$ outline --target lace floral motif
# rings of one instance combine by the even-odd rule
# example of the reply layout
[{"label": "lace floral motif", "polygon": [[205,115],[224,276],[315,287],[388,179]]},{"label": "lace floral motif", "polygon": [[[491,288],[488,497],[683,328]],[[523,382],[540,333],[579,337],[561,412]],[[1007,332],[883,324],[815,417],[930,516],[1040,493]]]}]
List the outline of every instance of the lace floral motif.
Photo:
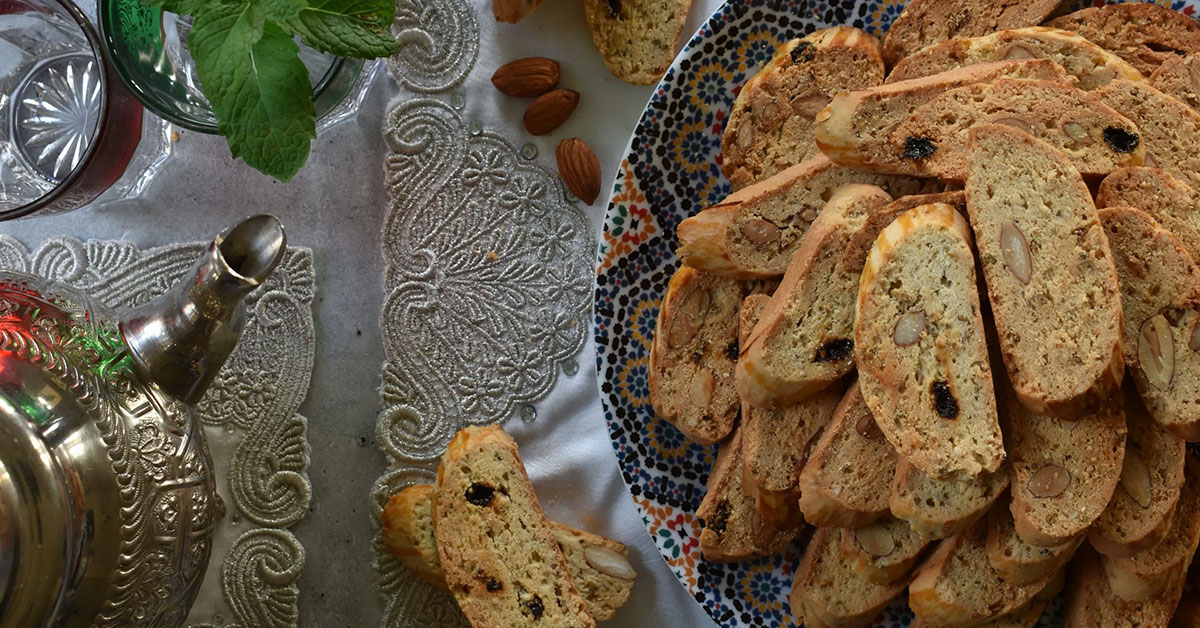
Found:
[{"label": "lace floral motif", "polygon": [[[203,586],[222,589],[225,608],[194,608],[191,617],[233,617],[232,624],[193,624],[193,628],[283,628],[296,625],[298,589],[296,585],[304,560],[304,549],[287,528],[305,516],[311,497],[306,419],[297,412],[308,391],[314,356],[314,333],[311,305],[315,292],[311,250],[290,247],[278,271],[246,300],[247,322],[239,345],[196,410],[210,440],[233,441],[234,446],[212,451],[217,468],[229,468],[227,476],[218,478],[222,493],[232,496],[232,510],[217,526],[218,536],[231,534],[242,517],[254,524],[236,537],[225,556],[215,556]],[[184,244],[141,250],[131,243],[55,238],[31,252],[15,238],[0,235],[0,268],[35,274],[83,290],[98,302],[118,311],[148,302],[169,289],[194,263],[206,244]],[[172,454],[159,434],[151,430],[132,436],[134,451],[151,468]],[[223,460],[221,450],[233,452]]]}]

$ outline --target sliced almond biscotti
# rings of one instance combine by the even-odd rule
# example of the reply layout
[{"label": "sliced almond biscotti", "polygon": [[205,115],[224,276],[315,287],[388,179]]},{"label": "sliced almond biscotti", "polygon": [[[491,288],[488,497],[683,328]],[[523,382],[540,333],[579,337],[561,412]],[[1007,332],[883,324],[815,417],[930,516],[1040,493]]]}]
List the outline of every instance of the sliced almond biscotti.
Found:
[{"label": "sliced almond biscotti", "polygon": [[814,534],[796,571],[789,599],[793,616],[802,617],[804,626],[823,626],[845,628],[868,625],[906,586],[905,579],[883,585],[873,583],[856,572],[840,551],[840,531],[829,528],[818,528]]},{"label": "sliced almond biscotti", "polygon": [[1065,609],[1065,628],[1095,628],[1099,627],[1132,628],[1167,628],[1182,596],[1183,584],[1182,580],[1159,596],[1143,602],[1129,602],[1114,594],[1111,590],[1097,554],[1085,546],[1071,564]]},{"label": "sliced almond biscotti", "polygon": [[892,24],[884,39],[884,53],[888,64],[893,65],[905,57],[931,45],[948,39],[979,36],[996,31],[1037,25],[1047,18],[1060,4],[1059,0],[1032,0],[1021,2],[993,2],[986,0],[912,0]]},{"label": "sliced almond biscotti", "polygon": [[1027,543],[1040,547],[1060,546],[1081,535],[1107,507],[1120,477],[1127,431],[1122,399],[1119,392],[1094,414],[1074,421],[1053,418],[1031,412],[1010,395],[1007,401],[1007,451],[1009,456],[1012,500],[1011,508],[1017,534]]},{"label": "sliced almond biscotti", "polygon": [[1187,440],[1200,440],[1200,270],[1176,237],[1145,213],[1131,208],[1106,208],[1099,213],[1115,259],[1121,285],[1124,328],[1125,361],[1142,398],[1154,419]]},{"label": "sliced almond biscotti", "polygon": [[850,562],[853,569],[867,581],[877,584],[887,584],[899,581],[907,574],[929,544],[929,539],[912,529],[906,521],[886,516],[864,526],[841,529],[840,546],[841,552]]},{"label": "sliced almond biscotti", "polygon": [[1200,461],[1190,457],[1185,465],[1185,482],[1167,533],[1159,543],[1129,557],[1102,556],[1102,563],[1113,593],[1129,601],[1139,602],[1154,598],[1183,581],[1200,539]]},{"label": "sliced almond biscotti", "polygon": [[993,81],[1002,78],[1019,78],[1050,81],[1069,86],[1070,78],[1061,67],[1051,61],[1033,59],[979,64],[955,69],[929,76],[868,89],[840,93],[816,118],[815,140],[823,153],[835,162],[847,167],[868,168],[894,151],[890,142],[895,128],[907,120],[917,109],[945,92],[973,84]]},{"label": "sliced almond biscotti", "polygon": [[853,337],[855,294],[859,273],[842,269],[842,261],[852,238],[871,215],[884,211],[892,198],[879,187],[863,184],[849,184],[836,190],[805,236],[782,281],[750,335],[737,364],[737,386],[742,398],[752,405],[764,407],[783,407],[823,389],[846,374],[854,367]]},{"label": "sliced almond biscotti", "polygon": [[777,49],[772,59],[743,87],[730,111],[722,139],[722,170],[736,190],[819,154],[812,136],[815,117],[836,93],[849,89],[859,89],[881,84],[885,73],[881,45],[875,38],[858,29],[843,26],[815,31],[803,38],[790,41]]},{"label": "sliced almond biscotti", "polygon": [[[1049,602],[1045,601],[1032,601],[1023,607],[995,619],[976,624],[971,628],[1033,628],[1042,616]],[[940,628],[927,623],[918,617],[914,617],[907,628]]]},{"label": "sliced almond biscotti", "polygon": [[733,375],[738,354],[737,313],[742,301],[744,285],[736,280],[682,267],[671,278],[659,312],[649,363],[648,383],[651,403],[658,417],[676,426],[689,439],[700,444],[712,444],[724,440],[734,428],[740,406]]},{"label": "sliced almond biscotti", "polygon": [[998,575],[1010,584],[1019,585],[1031,584],[1059,571],[1067,563],[1084,540],[1082,534],[1060,545],[1052,547],[1040,547],[1028,544],[1017,535],[1011,512],[1000,503],[989,512],[986,548],[989,562]]},{"label": "sliced almond biscotti", "polygon": [[584,0],[584,11],[594,45],[603,56],[610,71],[621,80],[636,85],[651,85],[658,82],[670,66],[675,56],[678,42],[693,0]]},{"label": "sliced almond biscotti", "polygon": [[875,155],[871,168],[891,172],[963,180],[967,172],[966,140],[969,129],[982,124],[995,123],[1018,128],[1050,144],[1067,156],[1078,171],[1085,175],[1103,175],[1121,167],[1142,165],[1146,150],[1141,146],[1136,125],[1103,103],[1093,94],[1053,82],[1022,79],[998,79],[993,82],[970,85],[945,92],[922,106],[893,130],[888,154]]},{"label": "sliced almond biscotti", "polygon": [[433,518],[439,556],[450,591],[475,628],[560,627],[594,626],[532,487],[514,441],[498,426],[464,428],[452,439],[438,467]]},{"label": "sliced almond biscotti", "polygon": [[1176,56],[1200,52],[1200,26],[1193,18],[1168,8],[1150,3],[1129,2],[1085,9],[1051,20],[1047,26],[1076,32],[1093,42],[1120,56],[1148,77],[1164,61]]},{"label": "sliced almond biscotti", "polygon": [[1200,53],[1186,56],[1171,56],[1148,78],[1151,86],[1189,106],[1194,110],[1200,111]]},{"label": "sliced almond biscotti", "polygon": [[934,183],[907,177],[860,172],[837,166],[823,156],[817,156],[737,192],[722,201],[681,222],[677,230],[680,246],[677,253],[683,263],[694,268],[732,277],[765,278],[783,275],[803,237],[834,191],[847,183],[862,183],[880,186],[893,197],[932,191]]},{"label": "sliced almond biscotti", "polygon": [[1054,579],[1055,573],[1028,584],[1016,585],[1006,581],[991,567],[986,548],[987,522],[980,521],[957,536],[942,542],[919,568],[909,587],[909,603],[915,615],[932,626],[970,626],[1003,616],[1024,607]]},{"label": "sliced almond biscotti", "polygon": [[955,475],[970,477],[997,470],[1005,457],[982,323],[969,227],[952,206],[923,205],[901,215],[878,236],[861,276],[855,327],[855,345],[862,393],[881,430],[903,458],[928,475],[942,480]]},{"label": "sliced almond biscotti", "polygon": [[1157,544],[1165,536],[1179,498],[1184,475],[1185,443],[1150,417],[1135,392],[1127,388],[1125,392],[1125,412],[1128,429],[1121,478],[1107,507],[1088,532],[1089,543],[1103,554],[1121,557],[1127,557]]},{"label": "sliced almond biscotti", "polygon": [[1194,188],[1200,185],[1200,115],[1185,104],[1153,88],[1147,83],[1116,80],[1093,92],[1112,108],[1128,118],[1136,121],[1145,151],[1144,165],[1162,168],[1182,179]]},{"label": "sliced almond biscotti", "polygon": [[737,430],[729,440],[722,444],[707,483],[707,492],[696,514],[700,528],[699,545],[705,560],[720,562],[740,561],[780,553],[798,533],[796,528],[778,528],[762,520],[755,503],[743,490],[743,452],[741,432]]},{"label": "sliced almond biscotti", "polygon": [[896,452],[876,424],[861,394],[859,385],[856,381],[846,393],[834,413],[834,417],[811,452],[799,479],[800,492],[799,507],[808,523],[821,527],[857,527],[865,525],[889,512],[888,500],[894,475],[897,458]]},{"label": "sliced almond biscotti", "polygon": [[890,511],[895,517],[906,520],[915,531],[929,538],[946,538],[954,536],[973,525],[1009,487],[1009,475],[1006,468],[967,479],[936,480],[931,478],[901,459],[897,466],[889,500]]},{"label": "sliced almond biscotti", "polygon": [[[627,547],[619,542],[556,522],[551,522],[551,530],[583,599],[588,614],[597,621],[609,620],[628,600],[637,577],[629,561]],[[383,513],[382,530],[385,548],[408,568],[438,589],[449,591],[438,555],[432,515],[435,488],[430,483],[409,486],[391,498]]]},{"label": "sliced almond biscotti", "polygon": [[1196,211],[1200,204],[1200,198],[1188,184],[1164,170],[1157,168],[1140,167],[1119,169],[1110,174],[1101,182],[1096,198],[1097,207],[1131,207],[1144,211],[1177,237],[1194,261],[1200,258],[1200,212]]},{"label": "sliced almond biscotti", "polygon": [[966,187],[969,212],[1008,378],[1022,403],[1035,412],[1068,418],[1084,415],[1102,405],[1123,380],[1120,292],[1111,253],[1088,189],[1078,172],[1062,152],[1020,130],[998,124],[972,128],[969,141],[969,171]]},{"label": "sliced almond biscotti", "polygon": [[923,77],[974,64],[1028,58],[1048,59],[1057,63],[1075,79],[1077,87],[1084,90],[1094,89],[1116,78],[1132,80],[1145,80],[1140,72],[1125,61],[1075,33],[1056,29],[1037,26],[1017,29],[1004,30],[979,37],[951,39],[925,48],[903,59],[889,73],[886,82],[891,83]]}]

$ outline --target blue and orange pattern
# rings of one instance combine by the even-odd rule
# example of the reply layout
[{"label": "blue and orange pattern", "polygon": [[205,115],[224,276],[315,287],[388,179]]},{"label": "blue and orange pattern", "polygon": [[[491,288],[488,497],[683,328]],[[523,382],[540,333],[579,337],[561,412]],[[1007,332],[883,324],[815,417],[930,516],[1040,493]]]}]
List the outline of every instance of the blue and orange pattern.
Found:
[{"label": "blue and orange pattern", "polygon": [[[656,419],[650,404],[646,381],[650,348],[659,307],[668,279],[678,269],[676,227],[681,220],[726,197],[732,189],[720,170],[720,136],[739,89],[782,43],[820,28],[849,24],[879,37],[899,14],[907,0],[729,0],[694,35],[660,83],[636,127],[616,180],[604,227],[595,291],[594,330],[601,391],[609,430],[622,472],[653,541],[679,581],[723,628],[758,626],[785,627],[796,625],[787,598],[807,533],[782,555],[736,564],[711,563],[700,557],[696,514],[717,449],[691,444],[672,426]],[[908,626],[912,614],[900,599],[879,616],[875,626],[889,628]],[[1161,4],[1194,16],[1200,0],[1156,0]],[[1061,626],[1064,618],[1058,601],[1047,612],[1038,626]],[[1104,5],[1103,1],[1076,2],[1077,8]]]}]

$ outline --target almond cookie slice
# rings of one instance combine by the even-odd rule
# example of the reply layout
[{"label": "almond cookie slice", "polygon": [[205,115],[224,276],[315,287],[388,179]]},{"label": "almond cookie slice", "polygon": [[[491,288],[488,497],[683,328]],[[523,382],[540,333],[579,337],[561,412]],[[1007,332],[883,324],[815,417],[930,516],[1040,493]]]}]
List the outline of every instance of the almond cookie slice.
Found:
[{"label": "almond cookie slice", "polygon": [[1108,505],[1120,477],[1126,438],[1126,421],[1120,392],[1093,414],[1073,422],[1032,413],[1012,396],[1007,400],[1008,448],[1012,499],[1011,508],[1017,534],[1027,543],[1040,547],[1058,547],[1085,532]]},{"label": "almond cookie slice", "polygon": [[[556,522],[550,522],[551,530],[583,599],[588,614],[597,621],[609,620],[628,600],[637,576],[628,559],[628,549],[624,544]],[[409,569],[440,590],[449,591],[438,554],[433,524],[433,504],[435,489],[430,483],[409,486],[391,498],[383,513],[382,532],[385,547]]]},{"label": "almond cookie slice", "polygon": [[1089,543],[1103,554],[1119,557],[1127,557],[1154,546],[1164,538],[1179,498],[1184,475],[1185,443],[1151,418],[1134,391],[1126,390],[1124,394],[1126,419],[1128,427],[1123,465],[1119,482],[1107,507],[1088,532]]},{"label": "almond cookie slice", "polygon": [[1026,58],[1048,59],[1057,63],[1074,78],[1076,87],[1085,90],[1094,89],[1116,78],[1131,80],[1145,80],[1141,73],[1125,61],[1075,33],[1046,27],[1029,27],[1001,31],[980,37],[952,39],[925,48],[903,59],[890,72],[886,82],[891,83],[923,77],[974,64]]},{"label": "almond cookie slice", "polygon": [[987,522],[980,521],[953,538],[942,541],[929,557],[919,568],[909,587],[909,604],[915,615],[933,626],[970,626],[997,618],[1022,608],[1029,603],[1054,580],[1055,574],[1048,575],[1030,584],[1016,585],[1003,580],[990,564],[986,548]]},{"label": "almond cookie slice", "polygon": [[1194,19],[1174,10],[1150,3],[1123,3],[1085,9],[1051,20],[1046,26],[1075,32],[1121,57],[1148,77],[1163,62],[1173,57],[1200,52],[1200,26]]},{"label": "almond cookie slice", "polygon": [[973,525],[1009,487],[1009,475],[1006,468],[967,479],[936,480],[931,478],[901,459],[897,466],[889,500],[890,511],[895,517],[906,520],[915,531],[929,538],[946,538],[954,536]]},{"label": "almond cookie slice", "polygon": [[928,475],[942,480],[955,475],[970,477],[997,470],[1005,457],[982,323],[969,225],[950,205],[923,205],[901,215],[878,236],[861,276],[854,336],[860,383],[865,400],[879,426],[902,458]]},{"label": "almond cookie slice", "polygon": [[985,0],[911,0],[891,25],[884,39],[884,54],[889,65],[894,65],[903,58],[931,45],[948,39],[979,36],[1001,30],[1035,26],[1047,18],[1060,5],[1060,0],[1038,0],[989,2]]},{"label": "almond cookie slice", "polygon": [[[1032,601],[1026,606],[994,619],[975,625],[971,628],[1033,628],[1042,616],[1049,602],[1045,601]],[[907,628],[938,628],[925,622],[918,617],[914,617]]]},{"label": "almond cookie slice", "polygon": [[1200,54],[1193,54],[1186,56],[1172,56],[1162,63],[1149,78],[1150,85],[1161,92],[1182,102],[1196,111],[1200,111]]},{"label": "almond cookie slice", "polygon": [[789,599],[793,616],[803,617],[803,626],[851,627],[868,625],[906,586],[905,578],[887,585],[874,584],[853,569],[840,550],[840,533],[837,529],[819,528],[814,534],[797,569]]},{"label": "almond cookie slice", "polygon": [[1162,168],[1185,181],[1194,188],[1200,185],[1200,121],[1200,115],[1185,104],[1161,92],[1147,84],[1120,80],[1116,80],[1093,92],[1112,108],[1132,120],[1136,120],[1141,136],[1141,142],[1145,149],[1144,165]]},{"label": "almond cookie slice", "polygon": [[707,492],[697,512],[700,551],[706,560],[717,562],[734,562],[777,554],[786,548],[799,530],[777,528],[762,520],[753,499],[743,492],[743,447],[741,431],[737,430],[729,440],[722,444],[707,484]]},{"label": "almond cookie slice", "polygon": [[737,312],[743,297],[743,283],[682,266],[670,279],[659,314],[649,361],[648,383],[652,405],[658,417],[676,426],[688,439],[701,444],[712,444],[724,440],[735,427],[740,406],[733,375],[739,349],[737,334]]},{"label": "almond cookie slice", "polygon": [[849,560],[854,571],[871,583],[884,585],[900,581],[908,573],[929,543],[929,539],[913,530],[906,521],[886,516],[864,526],[841,529],[840,544],[842,555]]},{"label": "almond cookie slice", "polygon": [[1153,417],[1185,440],[1200,440],[1200,328],[1200,270],[1177,238],[1142,211],[1130,208],[1106,208],[1099,213],[1115,259],[1121,285],[1124,328],[1125,361],[1142,398]]},{"label": "almond cookie slice", "polygon": [[879,187],[863,184],[850,184],[836,190],[805,236],[778,288],[749,337],[736,368],[738,390],[744,400],[753,405],[763,407],[783,407],[821,390],[849,372],[854,366],[853,336],[855,293],[859,272],[844,270],[842,262],[852,237],[866,222],[869,216],[883,211],[893,199]]},{"label": "almond cookie slice", "polygon": [[986,547],[989,563],[1005,581],[1015,585],[1023,585],[1033,583],[1060,571],[1074,554],[1085,538],[1082,534],[1060,545],[1052,547],[1038,547],[1024,542],[1016,532],[1011,512],[1001,504],[989,512],[988,532]]},{"label": "almond cookie slice", "polygon": [[875,38],[856,28],[836,27],[816,31],[801,39],[793,40],[778,48],[770,62],[745,84],[731,109],[722,139],[722,170],[736,190],[819,154],[812,137],[815,117],[837,92],[882,84],[885,71],[880,44]]},{"label": "almond cookie slice", "polygon": [[1095,552],[1085,547],[1080,551],[1070,567],[1070,585],[1067,590],[1065,609],[1065,628],[1072,628],[1167,628],[1182,596],[1183,584],[1182,580],[1159,596],[1143,602],[1129,602],[1114,594],[1110,588],[1099,558]]},{"label": "almond cookie slice", "polygon": [[[434,526],[439,556],[450,590],[465,615],[476,628],[559,627],[594,626],[531,485],[514,441],[497,425],[466,428],[455,434],[442,458],[437,473]],[[541,556],[541,560],[530,560],[531,555]]]},{"label": "almond cookie slice", "polygon": [[675,56],[681,33],[693,0],[584,0],[584,11],[594,44],[603,56],[610,71],[621,80],[636,85],[653,85],[662,78]]},{"label": "almond cookie slice", "polygon": [[888,163],[894,162],[890,140],[896,127],[903,123],[921,106],[950,90],[1003,78],[1022,78],[1055,82],[1068,87],[1070,79],[1062,67],[1049,60],[1032,59],[979,64],[956,69],[926,77],[894,83],[870,89],[847,92],[836,95],[830,105],[817,116],[814,134],[816,143],[825,155],[842,166],[867,169],[886,157]]},{"label": "almond cookie slice", "polygon": [[1102,561],[1112,592],[1126,600],[1134,602],[1145,601],[1159,595],[1183,581],[1200,539],[1200,462],[1190,456],[1185,465],[1185,482],[1166,536],[1157,544],[1129,557],[1102,556]]},{"label": "almond cookie slice", "polygon": [[889,512],[888,498],[894,477],[897,458],[895,451],[876,424],[861,394],[859,385],[856,381],[846,393],[836,409],[832,420],[811,452],[799,479],[800,492],[799,507],[808,523],[821,527],[857,527],[865,525]]},{"label": "almond cookie slice", "polygon": [[837,166],[823,156],[817,156],[737,192],[722,201],[681,222],[676,233],[681,245],[677,252],[683,263],[694,268],[727,276],[745,278],[765,278],[783,275],[803,237],[834,191],[845,184],[862,183],[880,186],[893,197],[926,192],[936,184],[908,177],[861,172]]},{"label": "almond cookie slice", "polygon": [[1200,259],[1200,212],[1195,211],[1200,205],[1200,199],[1189,185],[1163,169],[1139,167],[1120,169],[1107,176],[1101,183],[1096,198],[1097,207],[1131,207],[1145,212],[1179,239],[1193,261]]},{"label": "almond cookie slice", "polygon": [[1067,419],[1088,414],[1106,402],[1123,378],[1120,293],[1112,257],[1088,189],[1078,172],[1062,152],[1020,130],[996,124],[972,128],[969,141],[969,171],[966,187],[969,212],[1008,378],[1022,403],[1035,412]]}]

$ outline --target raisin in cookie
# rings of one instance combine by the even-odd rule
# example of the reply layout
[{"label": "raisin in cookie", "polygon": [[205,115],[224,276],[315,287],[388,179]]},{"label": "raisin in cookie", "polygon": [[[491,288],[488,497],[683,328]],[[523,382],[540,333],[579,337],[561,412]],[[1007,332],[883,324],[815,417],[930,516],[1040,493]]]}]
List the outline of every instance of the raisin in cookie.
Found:
[{"label": "raisin in cookie", "polygon": [[948,39],[986,35],[994,31],[1034,26],[1046,19],[1060,3],[1060,0],[911,0],[891,25],[884,39],[884,52],[887,62],[894,65],[903,58],[931,45]]},{"label": "raisin in cookie", "polygon": [[[1103,87],[1094,91],[1105,103],[1129,119],[1136,121],[1145,150],[1144,165],[1162,168],[1181,178],[1194,188],[1200,183],[1200,114],[1181,102],[1157,90],[1145,83],[1116,80]],[[1119,143],[1125,140],[1114,137]]]},{"label": "raisin in cookie", "polygon": [[699,543],[701,553],[706,560],[718,562],[733,562],[777,554],[783,550],[796,535],[798,529],[778,528],[762,520],[753,499],[745,494],[742,485],[744,459],[740,429],[729,440],[722,444],[707,483],[707,492],[697,512],[697,517],[700,528]]},{"label": "raisin in cookie", "polygon": [[1148,77],[1160,64],[1174,56],[1182,56],[1200,51],[1200,25],[1193,19],[1177,11],[1150,3],[1117,3],[1099,7],[1092,7],[1051,20],[1046,26],[1075,32],[1121,57]]},{"label": "raisin in cookie", "polygon": [[638,85],[652,85],[660,80],[674,59],[681,32],[693,0],[584,0],[584,10],[594,45],[601,52],[610,71],[623,81]]}]

